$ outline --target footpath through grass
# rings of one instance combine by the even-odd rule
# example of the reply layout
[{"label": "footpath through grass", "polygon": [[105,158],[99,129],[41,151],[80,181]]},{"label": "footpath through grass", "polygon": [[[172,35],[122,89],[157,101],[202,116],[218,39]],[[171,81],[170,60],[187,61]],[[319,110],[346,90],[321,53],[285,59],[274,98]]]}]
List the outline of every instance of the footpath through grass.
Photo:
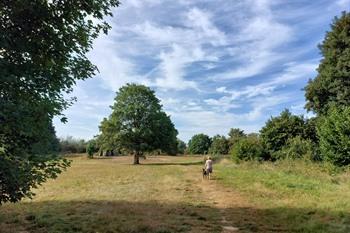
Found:
[{"label": "footpath through grass", "polygon": [[262,164],[244,163],[237,165],[229,161],[214,164],[214,181],[201,180],[202,157],[178,157],[164,156],[150,157],[142,161],[142,165],[131,165],[132,157],[88,159],[84,157],[73,157],[72,166],[55,180],[51,180],[38,189],[33,200],[25,200],[19,203],[0,206],[0,232],[37,232],[41,233],[46,232],[159,232],[233,232],[227,226],[239,228],[239,232],[350,232],[350,174],[346,173],[330,176],[316,165],[301,163]]}]

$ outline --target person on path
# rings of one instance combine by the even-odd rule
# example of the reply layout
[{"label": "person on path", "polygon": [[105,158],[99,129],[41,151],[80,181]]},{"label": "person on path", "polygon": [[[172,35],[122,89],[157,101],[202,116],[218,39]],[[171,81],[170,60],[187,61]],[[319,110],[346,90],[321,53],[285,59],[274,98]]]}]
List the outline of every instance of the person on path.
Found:
[{"label": "person on path", "polygon": [[209,181],[211,178],[211,174],[213,171],[213,162],[210,156],[209,156],[205,162],[205,170],[208,176]]}]

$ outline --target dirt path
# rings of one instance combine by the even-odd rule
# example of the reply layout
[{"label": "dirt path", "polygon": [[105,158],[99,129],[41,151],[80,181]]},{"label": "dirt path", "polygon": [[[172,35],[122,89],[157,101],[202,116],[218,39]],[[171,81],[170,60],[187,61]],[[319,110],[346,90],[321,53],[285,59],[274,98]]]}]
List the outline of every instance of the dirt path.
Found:
[{"label": "dirt path", "polygon": [[236,216],[242,217],[241,209],[249,210],[250,206],[247,200],[246,200],[237,192],[231,189],[227,189],[222,185],[218,183],[214,176],[212,180],[204,180],[200,177],[200,173],[198,171],[198,167],[194,166],[186,170],[186,175],[188,179],[192,180],[192,184],[198,189],[201,190],[202,198],[208,205],[220,210],[221,218],[221,225],[223,233],[237,232],[241,232],[237,225],[236,226],[237,221]]}]

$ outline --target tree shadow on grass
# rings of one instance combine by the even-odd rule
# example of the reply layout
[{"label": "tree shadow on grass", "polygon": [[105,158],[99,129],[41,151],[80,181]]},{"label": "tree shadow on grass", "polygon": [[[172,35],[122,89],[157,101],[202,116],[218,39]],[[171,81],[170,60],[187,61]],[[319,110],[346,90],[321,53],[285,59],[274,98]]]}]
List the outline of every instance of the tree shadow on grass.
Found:
[{"label": "tree shadow on grass", "polygon": [[173,165],[187,166],[196,165],[200,165],[204,163],[201,161],[193,161],[191,162],[163,162],[151,163],[153,162],[147,163],[141,163],[141,165],[157,166],[168,165],[166,166]]},{"label": "tree shadow on grass", "polygon": [[[92,200],[85,201],[52,201],[11,204],[0,206],[0,231],[5,233],[22,231],[27,232],[106,232],[141,233],[194,232],[209,233],[221,232],[223,226],[229,225],[240,228],[239,232],[345,232],[350,232],[350,213],[326,212],[314,209],[305,209],[283,208],[265,209],[245,208],[241,207],[222,209],[201,205],[189,205],[185,203],[170,203],[166,204],[157,202],[100,201]],[[221,222],[224,215],[228,223]]]}]

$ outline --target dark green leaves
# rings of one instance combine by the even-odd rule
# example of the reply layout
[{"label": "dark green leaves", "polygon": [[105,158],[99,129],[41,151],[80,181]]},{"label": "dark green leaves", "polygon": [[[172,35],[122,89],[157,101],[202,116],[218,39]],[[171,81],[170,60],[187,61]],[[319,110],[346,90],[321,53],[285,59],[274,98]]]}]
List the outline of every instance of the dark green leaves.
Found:
[{"label": "dark green leaves", "polygon": [[143,153],[141,152],[150,151],[158,149],[170,154],[177,154],[176,141],[177,131],[174,126],[169,117],[162,111],[160,103],[151,89],[142,85],[128,84],[120,88],[115,99],[115,103],[112,107],[113,111],[109,118],[102,121],[100,127],[101,134],[99,138],[103,149],[122,149],[128,152]]},{"label": "dark green leaves", "polygon": [[211,144],[211,140],[208,135],[202,134],[196,134],[198,135],[194,135],[190,140],[188,144],[188,152],[191,154],[207,154]]},{"label": "dark green leaves", "polygon": [[306,108],[320,114],[325,114],[331,105],[341,106],[350,104],[350,13],[343,12],[342,16],[339,18],[335,18],[331,26],[331,31],[326,33],[325,39],[319,47],[323,56],[323,58],[317,70],[318,74],[316,78],[309,81],[308,85],[305,88],[305,96],[307,101]]},{"label": "dark green leaves", "polygon": [[[106,32],[110,26],[103,21],[103,17],[111,14],[111,9],[120,3],[116,0],[18,0],[1,0],[0,5],[0,146],[1,150],[0,159],[0,203],[7,201],[17,201],[26,196],[32,196],[30,189],[43,182],[48,178],[56,177],[60,170],[68,165],[66,161],[49,155],[54,152],[55,137],[52,125],[52,120],[55,115],[60,115],[62,111],[71,105],[74,99],[66,100],[63,96],[64,92],[71,92],[77,80],[82,80],[92,77],[98,69],[87,59],[86,54],[91,48],[93,41],[101,31]],[[66,118],[62,116],[62,122],[66,122]]]}]

